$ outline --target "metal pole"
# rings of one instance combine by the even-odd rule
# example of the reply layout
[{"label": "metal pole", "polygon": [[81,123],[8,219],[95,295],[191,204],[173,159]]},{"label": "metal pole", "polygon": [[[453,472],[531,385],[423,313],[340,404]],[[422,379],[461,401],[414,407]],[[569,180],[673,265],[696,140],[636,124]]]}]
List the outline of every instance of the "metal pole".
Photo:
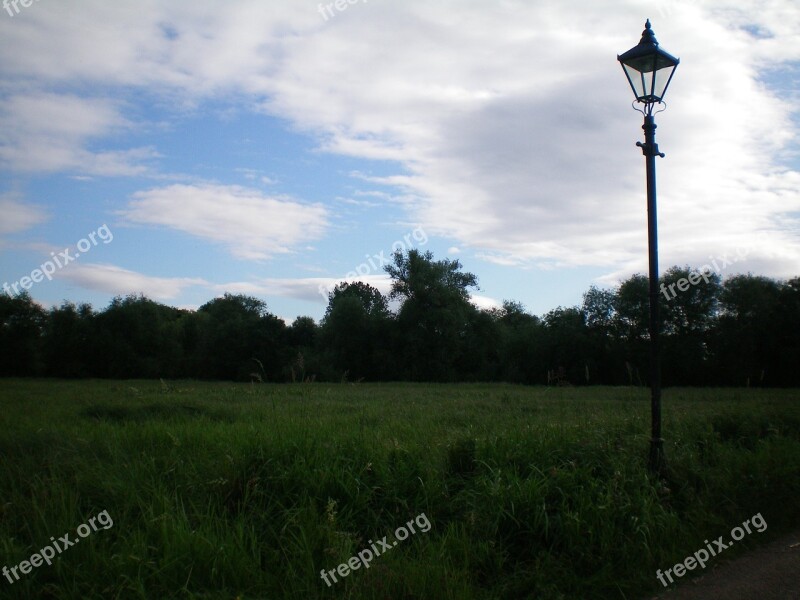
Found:
[{"label": "metal pole", "polygon": [[664,440],[661,436],[661,377],[659,335],[660,331],[658,281],[659,277],[658,260],[657,211],[656,176],[655,156],[663,157],[655,141],[656,125],[652,114],[646,114],[644,120],[645,143],[636,143],[641,147],[646,160],[648,232],[649,278],[649,316],[650,352],[651,412],[651,436],[649,460],[649,467],[652,472],[661,474],[665,465],[663,445]]}]

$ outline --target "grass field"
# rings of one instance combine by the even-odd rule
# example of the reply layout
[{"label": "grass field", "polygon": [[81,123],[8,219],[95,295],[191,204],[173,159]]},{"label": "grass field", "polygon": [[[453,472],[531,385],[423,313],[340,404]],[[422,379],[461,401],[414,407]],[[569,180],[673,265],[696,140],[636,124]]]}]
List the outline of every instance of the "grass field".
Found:
[{"label": "grass field", "polygon": [[[2,576],[2,598],[234,598],[473,599],[642,598],[661,588],[654,576],[760,511],[769,528],[764,534],[753,533],[724,553],[726,559],[800,523],[800,403],[794,390],[665,390],[664,427],[670,472],[665,483],[650,479],[646,467],[649,427],[649,392],[640,388],[535,388],[505,385],[344,384],[256,385],[187,382],[47,381],[4,380],[0,394],[0,493],[0,560],[10,569],[45,547],[106,510],[114,525],[88,533],[75,545],[11,583]],[[383,537],[424,513],[432,526],[429,532],[419,531],[329,587],[320,577]]]}]

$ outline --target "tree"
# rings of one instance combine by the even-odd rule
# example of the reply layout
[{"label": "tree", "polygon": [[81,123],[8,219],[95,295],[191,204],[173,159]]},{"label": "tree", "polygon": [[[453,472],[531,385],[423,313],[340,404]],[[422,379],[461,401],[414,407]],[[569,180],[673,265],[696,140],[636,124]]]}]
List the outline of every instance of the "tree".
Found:
[{"label": "tree", "polygon": [[93,368],[99,376],[117,378],[153,378],[174,376],[182,357],[182,347],[171,326],[178,318],[178,310],[151,300],[142,295],[131,294],[125,297],[114,297],[105,311],[95,317],[94,360]]},{"label": "tree", "polygon": [[40,305],[34,302],[27,291],[15,296],[0,293],[0,376],[32,376],[41,374],[43,369],[41,357],[41,338],[46,322],[46,313]]},{"label": "tree", "polygon": [[616,293],[615,311],[617,317],[616,322],[618,335],[629,342],[649,340],[649,287],[648,278],[641,274],[636,274],[621,283]]},{"label": "tree", "polygon": [[614,290],[604,289],[591,286],[583,297],[582,312],[586,326],[587,342],[586,355],[589,372],[590,381],[594,383],[617,384],[626,383],[625,364],[625,351],[620,339],[618,328],[620,318],[617,312],[618,297]]},{"label": "tree", "polygon": [[590,354],[588,350],[588,333],[583,312],[578,307],[566,308],[559,307],[545,315],[543,319],[546,333],[545,340],[545,348],[548,370],[559,371],[563,369],[567,379],[571,383],[585,383],[590,361]]},{"label": "tree", "polygon": [[624,366],[628,375],[628,382],[642,383],[641,374],[649,372],[649,278],[641,274],[636,274],[622,282],[617,291],[615,305],[617,334],[623,346]]},{"label": "tree", "polygon": [[[289,326],[269,312],[264,301],[250,296],[225,294],[194,311],[172,308],[139,295],[114,298],[102,312],[68,302],[46,311],[27,294],[0,294],[0,376],[112,377],[123,378],[191,377],[224,380],[250,380],[254,375],[269,381],[320,379],[333,380],[511,381],[529,384],[546,383],[548,372],[555,372],[573,383],[646,384],[650,350],[648,277],[634,274],[615,289],[588,288],[580,307],[558,308],[539,318],[528,313],[521,303],[506,300],[499,309],[479,310],[470,302],[470,288],[477,288],[477,278],[454,260],[435,261],[431,252],[395,252],[386,271],[392,279],[389,297],[364,282],[342,283],[329,294],[326,314],[318,326],[311,317],[299,317]],[[674,265],[661,276],[659,291],[663,382],[667,385],[739,385],[800,386],[800,277],[785,282],[755,275],[737,275],[722,282],[718,275]]]},{"label": "tree", "polygon": [[68,378],[77,377],[90,377],[96,374],[93,369],[94,365],[93,340],[94,315],[91,305],[83,304],[78,307],[69,302],[64,302],[61,306],[52,308],[47,315],[43,338],[43,355],[46,373],[51,376]]},{"label": "tree", "polygon": [[264,375],[270,380],[282,380],[285,367],[291,359],[291,352],[286,344],[286,325],[282,320],[268,312],[266,304],[257,298],[243,295],[232,295],[227,293],[221,298],[217,298],[201,306],[198,311],[201,315],[199,362],[203,377],[219,379],[248,380],[252,372]]},{"label": "tree", "polygon": [[721,312],[715,338],[716,369],[727,381],[740,385],[770,383],[774,367],[781,362],[781,348],[775,343],[781,336],[781,320],[779,315],[781,308],[782,285],[776,281],[765,277],[749,275],[737,275],[726,280],[723,284],[720,299]]},{"label": "tree", "polygon": [[358,281],[350,283],[344,282],[337,285],[329,295],[329,300],[325,315],[326,319],[330,313],[341,299],[351,297],[357,299],[366,314],[377,316],[386,316],[388,313],[388,304],[387,300],[378,289],[368,284]]},{"label": "tree", "polygon": [[434,263],[431,251],[423,253],[416,249],[411,249],[405,255],[399,250],[393,254],[393,263],[383,267],[392,279],[390,298],[401,298],[403,302],[412,301],[422,305],[438,306],[457,300],[469,303],[469,287],[478,288],[477,278],[473,273],[461,273],[462,266],[458,260],[443,259]]},{"label": "tree", "polygon": [[667,385],[680,384],[700,385],[710,383],[709,333],[716,324],[721,288],[719,275],[687,267],[681,268],[674,266],[665,272],[660,281],[660,314],[662,325],[662,364],[663,382]]},{"label": "tree", "polygon": [[455,363],[458,381],[495,381],[499,378],[502,368],[502,332],[492,312],[485,310],[472,310],[466,312],[467,320],[464,334]]},{"label": "tree", "polygon": [[316,345],[319,332],[319,328],[312,317],[306,316],[298,316],[288,329],[288,342],[291,346],[299,348],[313,349]]},{"label": "tree", "polygon": [[778,354],[774,370],[774,382],[779,385],[786,386],[798,386],[798,365],[800,365],[800,276],[787,281],[781,288],[778,300],[777,313],[777,320],[775,324],[776,334],[772,341]]},{"label": "tree", "polygon": [[321,335],[322,345],[334,372],[329,374],[329,378],[374,379],[380,378],[384,370],[383,364],[388,361],[388,353],[385,349],[388,320],[389,316],[387,299],[377,289],[363,282],[340,283],[329,295],[329,303],[321,327]]},{"label": "tree", "polygon": [[664,333],[682,336],[697,333],[704,334],[714,325],[717,318],[721,291],[721,279],[718,274],[701,271],[687,267],[681,268],[673,266],[664,273],[660,280],[661,293],[659,297],[661,309],[662,328]]},{"label": "tree", "polygon": [[500,370],[499,379],[512,382],[532,384],[546,382],[547,361],[544,356],[544,329],[539,318],[526,312],[525,307],[519,302],[505,300],[501,308],[490,311],[495,320],[498,331],[500,350]]},{"label": "tree", "polygon": [[615,326],[616,308],[616,296],[613,290],[596,288],[593,284],[583,296],[583,302],[582,309],[587,327],[605,337],[612,335]]},{"label": "tree", "polygon": [[477,286],[477,278],[474,274],[461,272],[461,263],[455,260],[434,261],[432,252],[421,253],[415,248],[404,254],[398,251],[393,254],[393,263],[384,267],[392,279],[391,298],[402,301],[397,317],[399,348],[399,360],[407,377],[414,380],[454,380],[457,376],[455,361],[471,320],[477,310],[470,302],[469,288]]}]

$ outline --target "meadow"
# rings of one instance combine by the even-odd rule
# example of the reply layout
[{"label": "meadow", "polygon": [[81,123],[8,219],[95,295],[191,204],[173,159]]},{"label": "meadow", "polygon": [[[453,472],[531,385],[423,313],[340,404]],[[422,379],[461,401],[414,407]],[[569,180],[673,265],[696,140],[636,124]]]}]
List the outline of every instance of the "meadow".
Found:
[{"label": "meadow", "polygon": [[[758,512],[768,524],[767,532],[749,535],[725,552],[725,560],[798,525],[800,514],[800,404],[796,390],[671,388],[664,391],[664,437],[669,470],[664,481],[648,475],[649,393],[637,387],[532,387],[498,384],[251,384],[100,380],[78,381],[5,379],[0,388],[0,566],[14,566],[105,510],[113,521],[17,579],[0,577],[3,598],[392,599],[641,599],[663,589],[654,576],[657,569],[668,568]],[[432,529],[418,532],[330,586],[319,575],[336,567],[424,512]]]}]

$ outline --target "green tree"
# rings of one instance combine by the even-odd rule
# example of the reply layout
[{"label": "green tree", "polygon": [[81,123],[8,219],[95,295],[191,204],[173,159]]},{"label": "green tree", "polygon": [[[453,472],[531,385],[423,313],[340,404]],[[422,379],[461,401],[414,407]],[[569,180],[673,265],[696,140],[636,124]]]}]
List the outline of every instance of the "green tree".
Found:
[{"label": "green tree", "polygon": [[363,282],[339,283],[329,295],[329,301],[325,316],[321,325],[321,342],[332,371],[327,378],[380,379],[385,372],[384,364],[389,358],[389,353],[386,347],[386,338],[389,315],[387,299],[377,289]]},{"label": "green tree", "polygon": [[545,315],[543,320],[546,334],[544,340],[548,369],[557,373],[562,370],[568,381],[573,384],[586,383],[586,374],[589,367],[590,359],[588,330],[583,312],[578,307],[566,308],[559,307]]},{"label": "green tree", "polygon": [[719,297],[722,289],[719,275],[690,268],[673,266],[664,273],[660,280],[660,315],[662,323],[662,364],[663,384],[668,385],[682,384],[699,385],[711,383],[709,337],[718,317]]},{"label": "green tree", "polygon": [[500,350],[500,379],[512,382],[532,384],[546,382],[547,361],[544,355],[544,328],[539,318],[526,312],[525,307],[519,302],[505,300],[500,309],[491,310],[498,331]]},{"label": "green tree", "polygon": [[783,284],[779,295],[775,327],[776,333],[773,342],[777,350],[774,380],[774,384],[790,387],[797,387],[800,383],[800,339],[800,277],[796,277]]},{"label": "green tree", "polygon": [[286,343],[286,325],[281,319],[269,313],[263,301],[251,296],[226,294],[221,298],[217,298],[201,306],[198,312],[202,313],[200,339],[199,364],[204,377],[213,379],[246,380],[254,373],[265,374],[268,380],[282,380],[285,368],[292,359],[292,354]]},{"label": "green tree", "polygon": [[721,312],[715,338],[716,369],[725,380],[735,385],[755,385],[777,383],[773,378],[773,371],[781,362],[782,349],[775,341],[782,338],[780,313],[782,308],[782,285],[776,281],[762,276],[738,275],[725,280],[720,298]]},{"label": "green tree", "polygon": [[583,297],[582,311],[586,325],[587,342],[586,359],[590,383],[619,384],[626,383],[625,365],[625,351],[619,335],[618,326],[620,321],[617,312],[617,295],[614,290],[602,289],[592,285]]},{"label": "green tree", "polygon": [[457,378],[456,361],[462,344],[477,309],[470,302],[469,288],[478,288],[475,274],[462,272],[460,261],[446,259],[434,262],[432,252],[421,253],[415,248],[404,254],[398,251],[393,254],[393,263],[384,268],[392,279],[390,299],[398,299],[402,303],[397,316],[398,357],[407,377],[413,380],[453,380]]},{"label": "green tree", "polygon": [[124,297],[114,297],[107,309],[94,318],[95,328],[94,369],[99,376],[117,378],[153,378],[173,376],[181,360],[181,344],[174,334],[174,329],[170,325],[178,319],[178,310],[151,300],[142,295],[132,295]]},{"label": "green tree", "polygon": [[306,316],[298,316],[289,328],[288,335],[289,344],[294,347],[310,349],[315,348],[319,332],[319,328],[312,317]]},{"label": "green tree", "polygon": [[646,375],[649,371],[649,282],[648,277],[641,274],[636,274],[621,283],[616,293],[616,325],[617,335],[623,349],[623,367],[626,371],[629,383],[646,383]]},{"label": "green tree", "polygon": [[0,293],[0,376],[32,376],[41,374],[43,370],[41,340],[46,322],[46,313],[40,305],[34,302],[27,291],[15,296]]},{"label": "green tree", "polygon": [[496,381],[502,374],[502,345],[503,335],[493,312],[485,310],[472,310],[466,312],[467,320],[463,337],[459,345],[459,352],[455,362],[455,367],[459,381]]},{"label": "green tree", "polygon": [[344,282],[337,285],[329,294],[328,298],[329,300],[325,316],[327,318],[338,302],[345,298],[355,298],[362,307],[366,314],[382,317],[388,315],[388,301],[378,289],[363,282],[358,281],[350,283]]},{"label": "green tree", "polygon": [[46,366],[46,373],[51,376],[67,378],[78,377],[89,377],[95,375],[93,342],[94,336],[94,315],[91,305],[83,304],[78,307],[69,302],[64,302],[61,306],[52,308],[47,315],[46,324],[43,337],[43,354]]}]

